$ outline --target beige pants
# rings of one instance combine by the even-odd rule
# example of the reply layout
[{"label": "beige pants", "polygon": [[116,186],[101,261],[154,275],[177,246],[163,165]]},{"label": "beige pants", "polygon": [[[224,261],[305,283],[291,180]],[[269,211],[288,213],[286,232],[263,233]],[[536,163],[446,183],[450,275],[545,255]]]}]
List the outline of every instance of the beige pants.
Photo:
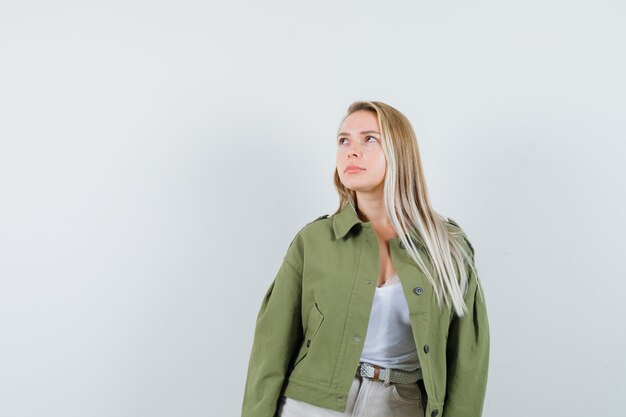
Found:
[{"label": "beige pants", "polygon": [[416,383],[408,384],[400,384],[392,383],[388,386],[384,385],[382,381],[377,381],[356,375],[349,392],[345,413],[319,407],[299,400],[281,396],[278,403],[277,417],[337,417],[341,416],[364,417],[424,417],[421,391]]}]

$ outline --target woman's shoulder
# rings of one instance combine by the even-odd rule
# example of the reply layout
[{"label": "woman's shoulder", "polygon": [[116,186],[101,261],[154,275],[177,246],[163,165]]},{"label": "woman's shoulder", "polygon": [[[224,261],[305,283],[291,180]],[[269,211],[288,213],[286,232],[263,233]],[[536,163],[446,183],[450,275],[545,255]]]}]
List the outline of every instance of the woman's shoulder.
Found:
[{"label": "woman's shoulder", "polygon": [[453,233],[463,233],[462,229],[456,221],[450,217],[446,217],[448,218],[445,218],[446,224],[449,230]]},{"label": "woman's shoulder", "polygon": [[325,214],[323,215],[318,217],[314,220],[311,222],[310,223],[326,218],[330,217],[329,216],[329,214]]},{"label": "woman's shoulder", "polygon": [[293,239],[295,240],[302,237],[306,237],[308,235],[316,233],[325,228],[325,225],[330,223],[332,221],[332,217],[327,214],[324,214],[308,222],[298,230]]},{"label": "woman's shoulder", "polygon": [[332,228],[332,217],[327,214],[324,214],[305,224],[293,237],[288,247],[286,256],[301,263],[306,248],[311,244],[317,244],[321,241],[325,241],[325,236],[329,235]]},{"label": "woman's shoulder", "polygon": [[319,216],[312,220],[306,223],[300,230],[297,234],[306,234],[315,233],[325,229],[328,224],[332,221],[332,217],[327,214]]},{"label": "woman's shoulder", "polygon": [[461,241],[465,243],[473,256],[474,254],[474,249],[465,231],[461,227],[453,218],[447,217],[446,220],[446,226],[451,234]]}]

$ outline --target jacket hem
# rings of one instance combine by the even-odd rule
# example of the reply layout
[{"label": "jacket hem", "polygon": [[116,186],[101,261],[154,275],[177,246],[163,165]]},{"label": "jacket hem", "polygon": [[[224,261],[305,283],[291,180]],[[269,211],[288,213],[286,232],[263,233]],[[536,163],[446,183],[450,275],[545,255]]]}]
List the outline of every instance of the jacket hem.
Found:
[{"label": "jacket hem", "polygon": [[347,397],[348,393],[339,392],[319,385],[296,379],[289,377],[283,391],[284,396],[308,403],[320,407],[329,409],[340,412],[345,412],[347,404]]}]

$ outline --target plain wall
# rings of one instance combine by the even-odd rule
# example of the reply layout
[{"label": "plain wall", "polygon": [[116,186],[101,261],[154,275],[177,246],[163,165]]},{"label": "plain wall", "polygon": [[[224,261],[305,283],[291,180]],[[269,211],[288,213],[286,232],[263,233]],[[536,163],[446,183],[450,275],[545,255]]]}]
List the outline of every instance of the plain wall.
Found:
[{"label": "plain wall", "polygon": [[339,201],[332,184],[337,126],[352,100],[382,100],[402,111],[415,126],[432,203],[439,213],[457,220],[471,238],[487,299],[492,341],[489,378],[484,417],[626,415],[624,304],[625,209],[626,7],[619,1],[287,2],[124,1],[90,2],[0,1],[0,414],[4,417],[239,416],[256,315],[263,295],[276,273],[291,239],[305,223],[336,210]]}]

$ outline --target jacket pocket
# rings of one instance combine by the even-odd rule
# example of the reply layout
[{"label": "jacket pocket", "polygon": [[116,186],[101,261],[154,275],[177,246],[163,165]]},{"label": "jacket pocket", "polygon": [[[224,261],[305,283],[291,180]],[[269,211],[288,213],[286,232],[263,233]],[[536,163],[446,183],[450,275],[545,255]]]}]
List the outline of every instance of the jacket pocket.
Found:
[{"label": "jacket pocket", "polygon": [[305,358],[321,326],[324,319],[323,314],[319,310],[317,303],[314,303],[310,310],[307,323],[307,327],[304,338],[301,345],[297,356],[294,362],[293,367],[294,368]]}]

